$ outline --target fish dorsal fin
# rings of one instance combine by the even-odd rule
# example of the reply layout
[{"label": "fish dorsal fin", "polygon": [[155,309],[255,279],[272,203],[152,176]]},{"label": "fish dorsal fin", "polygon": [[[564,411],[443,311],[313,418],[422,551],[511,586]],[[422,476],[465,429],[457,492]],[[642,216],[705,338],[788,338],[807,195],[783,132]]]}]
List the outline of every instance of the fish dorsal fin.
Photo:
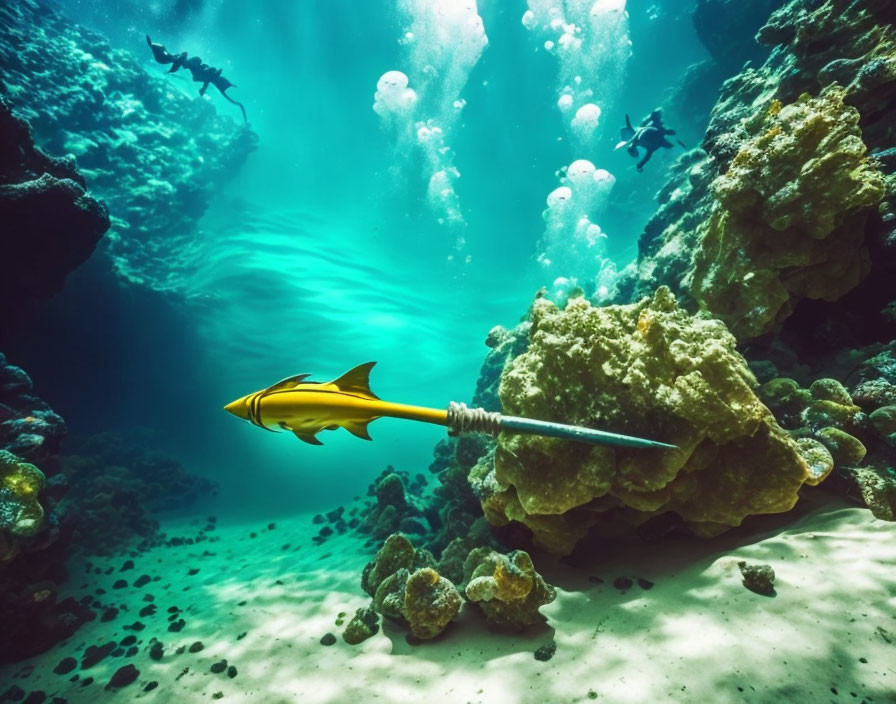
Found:
[{"label": "fish dorsal fin", "polygon": [[333,386],[343,392],[369,399],[378,400],[378,397],[370,390],[369,379],[370,371],[377,362],[368,362],[357,366],[326,385]]},{"label": "fish dorsal fin", "polygon": [[303,433],[297,430],[293,430],[294,435],[301,440],[309,444],[316,445],[324,445],[321,441],[316,438],[314,433]]},{"label": "fish dorsal fin", "polygon": [[269,393],[275,391],[290,389],[300,384],[303,380],[309,376],[309,373],[291,376],[284,379],[267,388],[264,393]]},{"label": "fish dorsal fin", "polygon": [[371,420],[376,420],[374,418],[366,421],[354,421],[356,420],[342,422],[342,427],[357,437],[367,440],[371,440],[367,427]]}]

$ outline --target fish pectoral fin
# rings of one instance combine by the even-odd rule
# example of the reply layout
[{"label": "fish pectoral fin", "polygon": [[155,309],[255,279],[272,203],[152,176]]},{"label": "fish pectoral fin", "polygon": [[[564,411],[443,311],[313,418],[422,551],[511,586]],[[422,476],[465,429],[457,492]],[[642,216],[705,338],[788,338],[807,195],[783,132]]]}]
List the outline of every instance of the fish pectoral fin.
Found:
[{"label": "fish pectoral fin", "polygon": [[355,367],[328,384],[336,387],[343,392],[374,400],[379,400],[377,396],[370,390],[369,377],[370,371],[377,362],[368,362]]},{"label": "fish pectoral fin", "polygon": [[346,421],[342,423],[342,427],[357,437],[367,440],[372,440],[369,434],[367,426],[374,418],[366,421]]},{"label": "fish pectoral fin", "polygon": [[309,444],[316,445],[324,445],[321,441],[317,439],[314,433],[303,433],[297,430],[293,430],[294,435],[299,439]]}]

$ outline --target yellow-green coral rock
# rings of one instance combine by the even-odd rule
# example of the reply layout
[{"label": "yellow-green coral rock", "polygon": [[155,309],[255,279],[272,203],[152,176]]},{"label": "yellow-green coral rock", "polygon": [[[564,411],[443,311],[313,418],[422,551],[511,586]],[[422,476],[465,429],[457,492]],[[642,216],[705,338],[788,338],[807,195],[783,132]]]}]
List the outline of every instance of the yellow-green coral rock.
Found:
[{"label": "yellow-green coral rock", "polygon": [[524,551],[513,551],[505,556],[488,548],[476,548],[470,552],[464,566],[466,596],[481,608],[488,622],[495,625],[520,629],[545,621],[544,617],[538,610],[540,606],[550,603],[556,598],[556,592],[535,570],[530,556]]},{"label": "yellow-green coral rock", "polygon": [[8,451],[0,450],[0,532],[5,532],[17,538],[25,538],[33,536],[42,528],[44,511],[38,500],[39,493],[45,485],[45,475],[33,465],[23,461]]},{"label": "yellow-green coral rock", "polygon": [[883,174],[867,160],[856,109],[844,103],[845,90],[833,83],[817,97],[803,95],[793,104],[782,107],[774,101],[750,131],[755,135],[744,143],[726,171],[712,185],[719,202],[711,216],[700,225],[699,242],[685,286],[700,305],[725,322],[738,339],[749,339],[769,331],[792,312],[794,299],[807,298],[834,301],[856,286],[871,270],[862,226],[869,209],[881,201],[887,191]]},{"label": "yellow-green coral rock", "polygon": [[827,446],[818,440],[808,437],[797,438],[796,443],[802,456],[806,462],[810,472],[810,477],[805,482],[810,485],[816,485],[830,474],[835,465],[834,458]]},{"label": "yellow-green coral rock", "polygon": [[407,580],[404,592],[403,615],[414,635],[421,639],[430,639],[440,634],[457,613],[462,603],[461,598],[453,583],[440,575],[433,568],[422,568],[414,572]]},{"label": "yellow-green coral rock", "polygon": [[816,436],[830,451],[836,466],[857,466],[864,458],[867,451],[862,442],[853,436],[835,427],[825,427],[817,432]]},{"label": "yellow-green coral rock", "polygon": [[400,568],[395,572],[387,576],[380,582],[373,595],[373,605],[376,610],[384,615],[397,620],[403,620],[404,591],[410,572],[405,568]]},{"label": "yellow-green coral rock", "polygon": [[677,445],[679,450],[610,448],[523,435],[501,434],[492,477],[477,476],[478,494],[488,519],[494,523],[516,520],[531,528],[536,542],[555,553],[568,553],[592,525],[637,525],[667,510],[679,514],[696,533],[708,535],[739,524],[747,515],[785,511],[794,505],[800,485],[818,475],[812,472],[795,444],[753,392],[756,382],[723,323],[680,310],[670,291],[662,286],[653,297],[636,304],[596,308],[582,298],[571,300],[563,311],[544,298],[533,302],[529,349],[506,366],[499,391],[505,413],[593,427],[655,439]]},{"label": "yellow-green coral rock", "polygon": [[892,445],[896,446],[896,405],[887,405],[879,408],[872,412],[869,417],[876,430],[881,434],[886,441]]},{"label": "yellow-green coral rock", "polygon": [[896,521],[896,471],[892,468],[881,469],[874,467],[862,467],[851,471],[866,504],[876,518],[888,521]]},{"label": "yellow-green coral rock", "polygon": [[415,554],[414,546],[406,537],[400,534],[393,534],[387,538],[375,557],[366,567],[362,575],[362,588],[373,597],[382,583],[386,578],[395,573],[400,569],[410,570],[413,565]]},{"label": "yellow-green coral rock", "polygon": [[815,380],[809,387],[809,394],[813,399],[821,401],[829,401],[840,405],[849,406],[854,406],[853,401],[848,391],[839,381],[829,378],[823,378]]}]

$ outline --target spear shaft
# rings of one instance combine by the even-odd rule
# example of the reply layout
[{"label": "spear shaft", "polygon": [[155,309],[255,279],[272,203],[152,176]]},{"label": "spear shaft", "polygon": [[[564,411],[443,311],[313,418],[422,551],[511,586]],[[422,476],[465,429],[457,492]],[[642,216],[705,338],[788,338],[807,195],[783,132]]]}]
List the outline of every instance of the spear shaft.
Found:
[{"label": "spear shaft", "polygon": [[677,446],[657,441],[584,427],[513,416],[506,416],[496,412],[488,412],[481,408],[471,409],[462,403],[450,402],[446,417],[446,424],[451,434],[467,431],[485,432],[494,435],[501,431],[524,434],[532,434],[592,444],[623,447],[678,449]]}]

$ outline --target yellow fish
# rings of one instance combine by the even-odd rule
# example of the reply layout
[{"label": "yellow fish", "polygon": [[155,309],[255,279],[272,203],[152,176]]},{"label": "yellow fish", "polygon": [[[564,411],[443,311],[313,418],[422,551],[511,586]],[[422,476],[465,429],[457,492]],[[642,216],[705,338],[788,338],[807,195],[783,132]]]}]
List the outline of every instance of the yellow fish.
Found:
[{"label": "yellow fish", "polygon": [[384,416],[421,421],[445,426],[447,422],[447,411],[382,401],[370,390],[369,374],[376,362],[368,362],[355,367],[338,378],[326,383],[307,381],[308,373],[289,377],[267,388],[245,396],[225,406],[225,410],[262,428],[269,430],[276,428],[292,431],[299,439],[310,444],[322,445],[315,435],[322,430],[334,430],[340,426],[358,437],[371,440],[367,427],[370,422]]}]

